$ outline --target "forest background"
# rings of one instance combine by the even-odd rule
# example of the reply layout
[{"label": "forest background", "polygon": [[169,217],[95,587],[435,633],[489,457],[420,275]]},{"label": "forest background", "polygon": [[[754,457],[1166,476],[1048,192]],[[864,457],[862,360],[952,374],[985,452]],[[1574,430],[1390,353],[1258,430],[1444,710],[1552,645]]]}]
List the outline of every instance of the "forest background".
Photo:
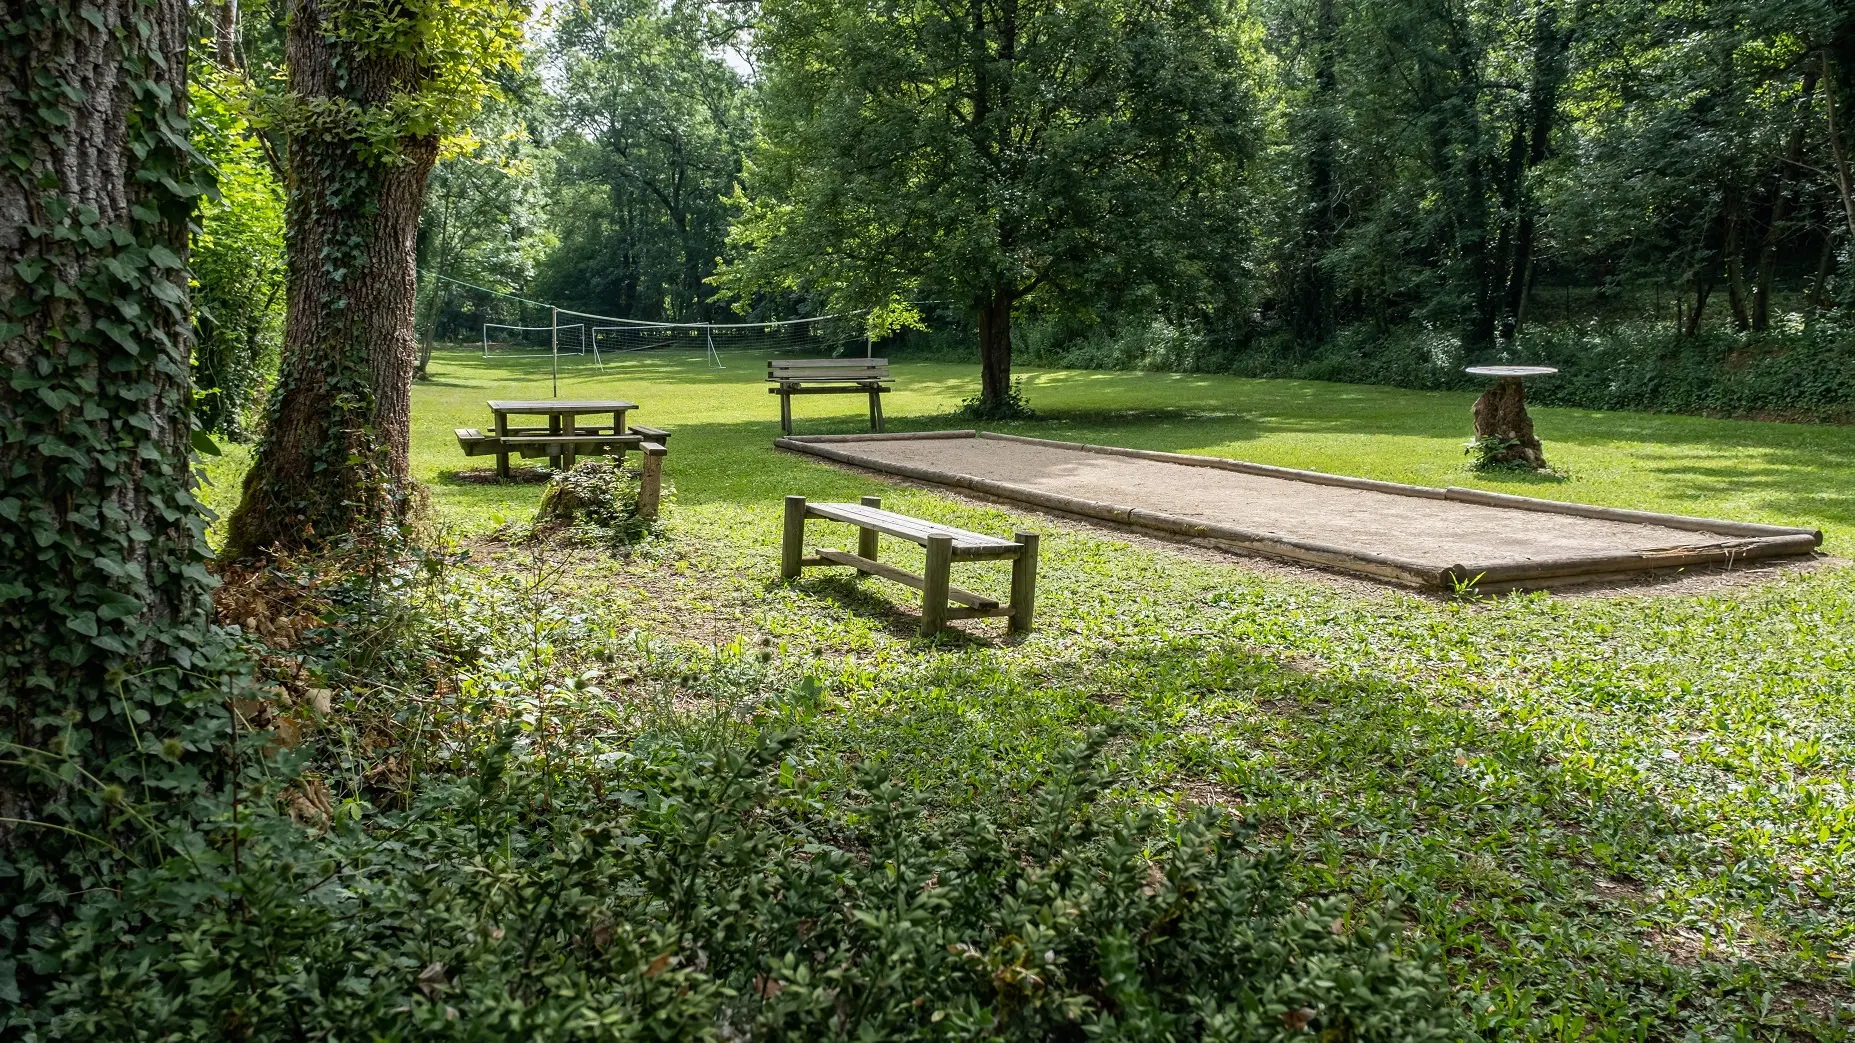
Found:
[{"label": "forest background", "polygon": [[[1462,364],[1509,360],[1560,365],[1566,376],[1537,388],[1541,401],[1597,407],[1846,422],[1855,399],[1855,358],[1848,335],[1854,214],[1845,151],[1855,38],[1820,0],[1507,4],[1426,0],[1220,0],[1215,13],[1228,44],[1222,75],[1174,78],[1169,90],[1218,94],[1228,140],[1196,159],[1191,199],[1217,198],[1216,221],[1147,227],[1145,248],[1172,264],[1125,265],[1032,287],[1010,315],[1019,360],[1063,366],[1211,371],[1435,388],[1463,386]],[[722,322],[787,317],[879,303],[827,278],[739,287],[771,244],[829,253],[848,233],[776,222],[778,206],[799,195],[790,159],[822,166],[817,135],[856,132],[827,125],[794,130],[794,78],[778,71],[806,41],[766,29],[767,12],[721,3],[594,0],[553,9],[530,35],[530,56],[433,172],[421,221],[419,327],[423,344],[477,340],[484,321],[546,325],[548,314],[499,293],[627,319]],[[201,319],[196,371],[210,429],[245,438],[274,369],[282,317],[282,192],[261,135],[215,99],[211,67],[196,69],[205,149],[221,167],[223,197],[204,214],[196,262]],[[975,358],[980,307],[923,267],[882,287],[889,296],[925,301],[918,325],[882,345],[885,354]],[[281,57],[275,5],[243,9],[241,59],[258,78]],[[843,75],[871,79],[920,56],[883,52]],[[1190,59],[1162,52],[1133,58],[1160,67]],[[836,140],[855,162],[871,144]],[[1026,24],[1050,13],[1022,5]]]}]

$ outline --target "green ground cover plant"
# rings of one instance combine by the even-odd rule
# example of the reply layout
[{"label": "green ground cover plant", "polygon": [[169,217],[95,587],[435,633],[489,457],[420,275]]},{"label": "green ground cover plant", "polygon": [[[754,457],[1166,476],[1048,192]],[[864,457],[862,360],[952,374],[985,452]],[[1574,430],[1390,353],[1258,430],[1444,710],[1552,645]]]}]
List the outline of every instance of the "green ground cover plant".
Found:
[{"label": "green ground cover plant", "polygon": [[[687,923],[569,886],[575,827],[656,844],[691,825],[648,816],[647,787],[725,759],[769,824],[730,835],[779,849],[801,833],[857,859],[879,850],[870,816],[892,802],[930,866],[951,822],[986,820],[1007,850],[1033,836],[1057,789],[1101,789],[1066,819],[1155,860],[1192,835],[1244,865],[1277,865],[1289,915],[1315,914],[1384,1017],[1348,1035],[1332,1006],[1281,1006],[1269,1030],[1368,1039],[1437,1032],[1494,1039],[1845,1039],[1855,1014],[1855,815],[1846,786],[1855,762],[1855,572],[1840,564],[1701,592],[1437,599],[1265,569],[908,488],[773,451],[777,423],[751,362],[714,372],[697,360],[647,359],[572,371],[561,393],[631,397],[640,420],[674,430],[665,474],[678,490],[661,538],[622,558],[589,541],[509,543],[484,535],[532,510],[542,487],[461,482],[450,427],[481,426],[482,399],[540,392],[541,367],[441,354],[415,409],[414,468],[432,482],[434,514],[468,550],[435,594],[446,629],[405,642],[424,655],[396,682],[374,666],[326,674],[343,727],[379,715],[429,721],[425,751],[369,782],[380,749],[343,771],[316,768],[334,818],[395,849],[354,857],[354,881],[377,880],[378,923],[439,923],[410,933],[357,921],[330,943],[386,952],[364,982],[454,1035],[494,1012],[591,1010],[586,983],[626,966],[634,1000],[669,975],[709,999],[653,1008],[733,1031],[791,1001],[794,1021],[754,1021],[765,1034],[815,1037],[864,1023],[778,975],[720,945],[660,949],[648,930],[695,938]],[[1824,526],[1830,551],[1846,552],[1851,509],[1848,429],[1538,409],[1535,419],[1563,479],[1471,473],[1462,452],[1471,395],[1163,374],[1031,372],[1026,385],[1040,418],[1012,429],[1083,440],[1211,452],[1382,478],[1461,484],[1618,505]],[[1045,532],[1037,631],[1015,642],[979,624],[932,642],[915,639],[902,588],[816,573],[788,586],[777,581],[778,498],[791,491],[834,500],[877,490],[892,508],[979,530]],[[955,367],[901,365],[889,412],[893,428],[948,426],[971,375]],[[495,785],[498,895],[417,867],[478,857],[449,847]],[[1208,1011],[1172,993],[1158,1002],[1170,1022],[1096,1021],[1101,1038],[1207,1037]],[[997,1019],[1000,972],[1033,966],[998,919],[979,996]],[[800,430],[856,430],[852,407],[809,405]],[[482,940],[497,929],[526,937],[519,961]],[[889,1002],[885,984],[859,978],[830,986]],[[1100,1011],[1134,1010],[1075,980]],[[897,895],[853,871],[836,886]],[[922,1006],[965,1004],[957,982]],[[969,584],[1002,595],[1004,569]],[[1111,982],[1099,946],[1086,974]],[[585,916],[542,908],[566,895]],[[1429,1005],[1432,1023],[1387,996]],[[601,915],[616,925],[594,954]],[[1050,948],[1076,969],[1082,950]]]}]

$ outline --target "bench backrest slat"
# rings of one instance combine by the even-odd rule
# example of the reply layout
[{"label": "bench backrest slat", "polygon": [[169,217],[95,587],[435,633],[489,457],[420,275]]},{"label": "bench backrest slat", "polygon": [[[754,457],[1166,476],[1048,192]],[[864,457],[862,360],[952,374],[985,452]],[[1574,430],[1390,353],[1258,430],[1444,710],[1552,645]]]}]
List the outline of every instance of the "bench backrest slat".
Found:
[{"label": "bench backrest slat", "polygon": [[889,367],[887,358],[870,358],[866,359],[824,359],[768,360],[768,379],[778,381],[861,381],[889,379]]}]

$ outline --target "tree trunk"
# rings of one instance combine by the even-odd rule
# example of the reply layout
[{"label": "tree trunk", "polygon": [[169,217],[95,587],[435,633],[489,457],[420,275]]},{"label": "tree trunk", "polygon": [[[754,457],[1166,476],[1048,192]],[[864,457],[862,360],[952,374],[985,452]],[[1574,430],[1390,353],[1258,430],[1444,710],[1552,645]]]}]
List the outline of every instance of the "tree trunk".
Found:
[{"label": "tree trunk", "polygon": [[1556,121],[1558,98],[1566,73],[1565,55],[1571,43],[1569,34],[1560,30],[1556,6],[1542,3],[1536,16],[1533,61],[1533,80],[1528,97],[1527,153],[1515,194],[1518,210],[1511,264],[1504,296],[1506,318],[1502,325],[1503,338],[1509,340],[1516,336],[1525,318],[1525,305],[1533,272],[1533,252],[1536,233],[1536,206],[1530,182],[1532,170],[1549,157],[1551,132]]},{"label": "tree trunk", "polygon": [[1311,108],[1312,125],[1307,146],[1308,199],[1289,294],[1289,323],[1298,344],[1309,349],[1320,346],[1332,335],[1334,324],[1334,277],[1324,262],[1331,247],[1339,224],[1336,150],[1333,109],[1337,87],[1336,64],[1337,25],[1333,0],[1317,0],[1315,34],[1315,100]]},{"label": "tree trunk", "polygon": [[1727,218],[1727,231],[1722,251],[1731,312],[1734,325],[1740,332],[1750,328],[1747,293],[1743,272],[1744,234],[1745,221],[1742,202],[1735,200]]},{"label": "tree trunk", "polygon": [[[0,550],[0,733],[12,744],[0,767],[0,918],[0,963],[18,964],[20,1003],[31,1010],[46,983],[22,956],[33,936],[52,931],[81,894],[114,886],[123,849],[150,835],[110,805],[102,779],[127,801],[189,799],[198,790],[216,735],[213,707],[224,648],[209,622],[209,585],[191,471],[190,313],[186,261],[190,215],[210,175],[187,143],[187,8],[181,0],[18,0],[7,5],[7,58],[0,66],[0,137],[11,160],[0,173],[0,369]],[[188,743],[173,769],[138,743],[138,735]],[[81,840],[85,834],[113,838],[114,846]]]},{"label": "tree trunk", "polygon": [[1801,86],[1801,95],[1796,107],[1796,121],[1790,133],[1783,162],[1779,166],[1774,182],[1769,224],[1761,246],[1752,289],[1751,328],[1762,333],[1770,326],[1771,304],[1780,247],[1788,214],[1791,174],[1802,162],[1805,139],[1805,120],[1818,76],[1816,68],[1805,70]]},{"label": "tree trunk", "polygon": [[[290,143],[289,296],[281,371],[266,433],[229,524],[225,555],[236,558],[279,548],[311,547],[348,533],[367,532],[402,521],[411,494],[409,468],[410,390],[417,357],[413,326],[416,291],[415,238],[424,188],[437,151],[435,136],[404,136],[386,155],[361,153],[344,125],[326,127],[318,122],[294,132]],[[370,108],[383,107],[398,93],[417,91],[424,73],[414,57],[372,57],[325,34],[319,0],[292,0],[287,43],[291,94],[306,100],[341,98]]]},{"label": "tree trunk", "polygon": [[978,320],[981,362],[981,393],[978,412],[983,417],[1005,417],[1016,411],[1010,382],[1012,357],[1011,318],[1013,299],[1008,291],[998,290],[991,299],[980,304],[978,310]]},{"label": "tree trunk", "polygon": [[1692,337],[1697,336],[1705,307],[1710,297],[1713,287],[1711,279],[1696,277],[1694,281],[1695,295],[1695,303],[1687,318],[1686,335]]},{"label": "tree trunk", "polygon": [[1474,402],[1472,413],[1474,430],[1478,440],[1492,440],[1501,444],[1484,458],[1484,463],[1519,464],[1535,468],[1545,468],[1542,446],[1535,434],[1532,422],[1526,408],[1523,387],[1520,381],[1503,379]]}]

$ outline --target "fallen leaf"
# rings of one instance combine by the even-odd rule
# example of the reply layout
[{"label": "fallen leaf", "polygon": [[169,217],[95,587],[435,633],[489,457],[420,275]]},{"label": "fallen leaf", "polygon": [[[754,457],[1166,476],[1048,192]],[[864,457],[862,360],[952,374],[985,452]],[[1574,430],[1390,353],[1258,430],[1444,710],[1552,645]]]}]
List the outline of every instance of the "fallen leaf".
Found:
[{"label": "fallen leaf", "polygon": [[648,978],[654,978],[663,972],[669,964],[672,954],[667,952],[655,958],[644,971],[644,976]]}]

